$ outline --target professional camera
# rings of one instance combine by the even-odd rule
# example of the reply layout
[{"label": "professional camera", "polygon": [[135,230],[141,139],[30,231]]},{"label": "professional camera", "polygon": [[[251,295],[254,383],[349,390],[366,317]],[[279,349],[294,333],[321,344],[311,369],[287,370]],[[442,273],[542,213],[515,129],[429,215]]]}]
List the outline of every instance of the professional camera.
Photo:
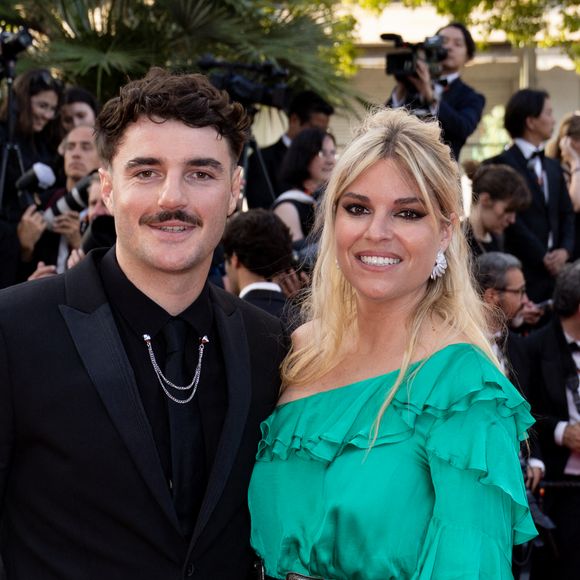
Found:
[{"label": "professional camera", "polygon": [[43,163],[37,162],[16,181],[15,185],[18,192],[19,205],[22,210],[33,204],[40,208],[41,202],[35,198],[35,193],[41,190],[45,190],[52,186],[56,180],[55,174],[51,167]]},{"label": "professional camera", "polygon": [[[207,55],[198,61],[198,65],[203,70],[222,69],[226,72],[219,73],[215,72],[209,75],[209,79],[216,88],[226,90],[232,99],[239,102],[247,108],[257,104],[274,107],[280,109],[285,109],[289,101],[290,93],[287,85],[282,81],[288,77],[288,71],[276,66],[270,62],[266,62],[259,64],[248,64],[237,62],[218,61],[212,55]],[[248,76],[241,75],[240,71],[248,71]]]},{"label": "professional camera", "polygon": [[88,192],[92,179],[92,173],[79,180],[71,190],[66,192],[58,201],[44,212],[44,217],[47,223],[47,228],[53,229],[54,220],[56,216],[60,215],[68,211],[73,211],[80,212],[88,206]]},{"label": "professional camera", "polygon": [[441,62],[447,58],[447,50],[443,46],[444,41],[443,37],[439,35],[428,37],[422,42],[414,44],[403,41],[402,37],[398,34],[386,33],[381,35],[381,39],[386,42],[392,43],[392,53],[390,50],[386,56],[386,74],[394,76],[398,80],[404,80],[411,76],[416,76],[417,66],[417,60],[423,60],[426,64],[433,79],[438,78],[442,71]]},{"label": "professional camera", "polygon": [[22,28],[18,32],[12,33],[5,31],[0,31],[0,76],[2,73],[7,62],[14,61],[19,53],[25,50],[31,45],[33,40],[32,37],[26,28]]},{"label": "professional camera", "polygon": [[55,217],[69,211],[75,211],[79,212],[88,206],[88,190],[92,180],[92,173],[80,179],[72,189],[68,191],[51,207],[43,211],[42,203],[34,194],[40,190],[46,190],[55,183],[55,175],[50,167],[41,163],[35,163],[32,168],[23,174],[16,182],[21,210],[33,204],[41,211],[49,229],[53,229]]}]

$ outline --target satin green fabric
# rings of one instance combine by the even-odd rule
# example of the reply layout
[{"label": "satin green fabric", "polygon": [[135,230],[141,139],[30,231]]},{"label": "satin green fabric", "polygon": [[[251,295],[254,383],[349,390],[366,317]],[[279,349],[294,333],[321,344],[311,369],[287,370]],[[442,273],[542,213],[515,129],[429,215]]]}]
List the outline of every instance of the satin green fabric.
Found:
[{"label": "satin green fabric", "polygon": [[267,575],[281,579],[290,571],[328,580],[461,579],[486,578],[496,580],[511,578],[511,545],[531,539],[537,534],[530,516],[518,455],[519,447],[533,421],[527,402],[477,347],[464,343],[451,345],[411,367],[415,376],[404,382],[384,416],[372,449],[369,435],[379,409],[396,378],[396,371],[280,405],[262,425],[262,437],[249,490],[253,547],[264,562]]}]

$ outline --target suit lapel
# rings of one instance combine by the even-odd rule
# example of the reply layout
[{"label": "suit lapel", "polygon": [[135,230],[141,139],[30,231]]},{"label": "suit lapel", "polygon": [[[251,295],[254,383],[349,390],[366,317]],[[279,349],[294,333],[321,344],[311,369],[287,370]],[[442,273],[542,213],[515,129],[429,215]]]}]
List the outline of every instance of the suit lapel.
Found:
[{"label": "suit lapel", "polygon": [[243,434],[251,400],[251,391],[250,356],[245,327],[240,310],[233,303],[222,298],[212,289],[212,299],[217,327],[226,367],[228,406],[213,466],[211,470],[205,495],[193,535],[191,546],[193,546],[203,531],[222,494],[233,465]]},{"label": "suit lapel", "polygon": [[534,170],[528,167],[527,161],[518,146],[514,144],[506,153],[508,155],[512,158],[515,167],[519,168],[521,174],[525,176],[532,195],[535,201],[541,208],[546,209],[546,203],[544,191],[538,183],[537,176]]},{"label": "suit lapel", "polygon": [[551,391],[553,399],[558,402],[559,412],[564,416],[568,416],[568,405],[565,386],[568,375],[577,372],[575,363],[569,349],[560,322],[555,316],[551,324],[552,339],[545,342],[545,357],[542,361],[543,374],[546,379],[547,390]]},{"label": "suit lapel", "polygon": [[119,433],[144,481],[168,518],[175,527],[180,530],[178,522],[157,452],[151,428],[141,401],[132,368],[127,357],[109,305],[106,300],[94,261],[89,257],[86,264],[81,264],[67,275],[66,284],[68,305],[60,305],[60,310],[88,374],[97,390],[115,427]]}]

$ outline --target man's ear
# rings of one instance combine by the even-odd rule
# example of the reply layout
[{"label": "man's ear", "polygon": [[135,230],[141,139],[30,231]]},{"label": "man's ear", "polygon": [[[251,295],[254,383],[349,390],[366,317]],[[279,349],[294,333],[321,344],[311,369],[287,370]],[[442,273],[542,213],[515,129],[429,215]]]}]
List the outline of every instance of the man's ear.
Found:
[{"label": "man's ear", "polygon": [[483,298],[486,303],[491,304],[495,306],[498,306],[500,302],[500,294],[497,289],[493,288],[487,288],[483,294]]},{"label": "man's ear", "polygon": [[239,268],[241,264],[238,257],[237,256],[234,251],[229,259],[231,267],[235,269],[237,269]]},{"label": "man's ear", "polygon": [[228,205],[228,218],[235,212],[238,202],[240,198],[242,179],[243,168],[241,166],[237,166],[234,170],[232,177],[230,197]]},{"label": "man's ear", "polygon": [[99,173],[102,199],[110,213],[114,216],[114,200],[112,186],[112,178],[110,169],[106,169],[101,167],[98,171]]},{"label": "man's ear", "polygon": [[479,202],[481,206],[486,207],[490,207],[493,203],[490,196],[488,192],[483,192],[479,194]]}]

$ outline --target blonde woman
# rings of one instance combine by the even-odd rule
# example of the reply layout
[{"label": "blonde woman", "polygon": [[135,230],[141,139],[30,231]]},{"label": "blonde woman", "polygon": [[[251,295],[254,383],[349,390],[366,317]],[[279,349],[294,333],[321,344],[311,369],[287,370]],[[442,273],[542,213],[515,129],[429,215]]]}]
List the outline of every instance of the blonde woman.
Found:
[{"label": "blonde woman", "polygon": [[572,257],[572,261],[580,258],[580,111],[576,111],[565,116],[561,122],[559,129],[557,138],[549,143],[546,147],[546,155],[560,162],[563,171],[575,214],[575,225],[576,237],[575,246]]},{"label": "blonde woman", "polygon": [[262,426],[263,434],[249,492],[252,521],[252,544],[263,561],[266,577],[346,580],[511,578],[511,546],[536,536],[528,508],[518,457],[519,445],[532,421],[527,404],[502,374],[486,339],[483,308],[471,284],[466,244],[459,228],[460,192],[458,169],[447,147],[441,143],[438,124],[422,122],[402,110],[383,110],[371,115],[338,162],[330,179],[319,217],[322,228],[319,257],[306,310],[308,321],[294,333],[292,348],[282,367],[284,388],[278,407]]}]

